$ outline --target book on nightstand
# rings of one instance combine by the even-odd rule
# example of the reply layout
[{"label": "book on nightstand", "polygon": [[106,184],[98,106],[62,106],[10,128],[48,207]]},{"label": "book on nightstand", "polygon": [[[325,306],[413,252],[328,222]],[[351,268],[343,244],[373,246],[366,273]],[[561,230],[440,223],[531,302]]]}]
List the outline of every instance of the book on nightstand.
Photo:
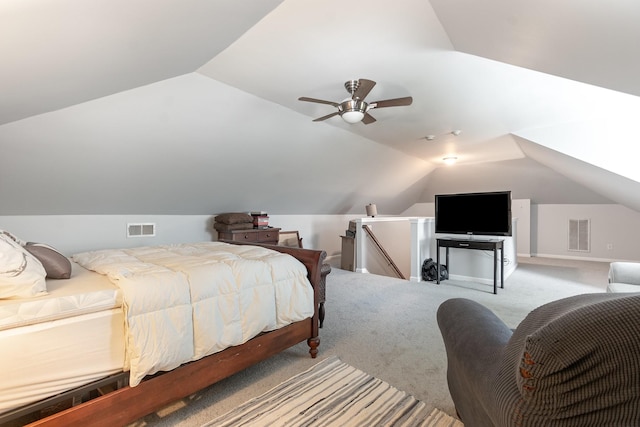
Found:
[{"label": "book on nightstand", "polygon": [[269,217],[267,213],[262,211],[258,212],[251,212],[251,216],[253,217],[253,227],[256,228],[266,228],[268,227],[268,223]]}]

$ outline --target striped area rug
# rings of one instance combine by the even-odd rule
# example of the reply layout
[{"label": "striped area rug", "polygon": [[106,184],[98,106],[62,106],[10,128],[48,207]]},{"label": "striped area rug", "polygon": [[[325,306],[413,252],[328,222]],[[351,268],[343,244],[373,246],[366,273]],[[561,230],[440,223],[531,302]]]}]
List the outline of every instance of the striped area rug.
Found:
[{"label": "striped area rug", "polygon": [[293,377],[262,395],[247,402],[226,414],[206,424],[202,427],[275,426],[320,426],[393,426],[464,427],[461,422],[437,409],[433,409],[404,392],[398,390],[387,383],[365,373],[343,362],[338,357],[332,357],[319,363],[308,370]]}]

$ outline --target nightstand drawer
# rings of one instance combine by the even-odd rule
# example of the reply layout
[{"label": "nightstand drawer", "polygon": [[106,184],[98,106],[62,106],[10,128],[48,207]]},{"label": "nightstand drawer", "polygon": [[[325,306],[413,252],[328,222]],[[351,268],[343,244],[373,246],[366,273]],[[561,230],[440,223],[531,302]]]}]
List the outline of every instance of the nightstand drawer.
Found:
[{"label": "nightstand drawer", "polygon": [[270,243],[270,242],[277,243],[278,241],[279,235],[279,231],[277,230],[261,230],[256,234],[258,235],[257,240],[261,242]]},{"label": "nightstand drawer", "polygon": [[259,240],[258,237],[258,233],[252,232],[234,232],[232,236],[232,240],[237,241],[241,241],[256,242]]},{"label": "nightstand drawer", "polygon": [[218,239],[231,240],[241,242],[243,242],[277,244],[279,237],[279,232],[280,228],[271,228],[267,229],[252,229],[242,230],[222,231],[218,231]]}]

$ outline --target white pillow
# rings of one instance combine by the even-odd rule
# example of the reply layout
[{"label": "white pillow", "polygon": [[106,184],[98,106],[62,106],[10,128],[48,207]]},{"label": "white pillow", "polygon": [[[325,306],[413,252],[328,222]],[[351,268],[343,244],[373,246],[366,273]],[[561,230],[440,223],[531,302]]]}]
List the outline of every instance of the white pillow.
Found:
[{"label": "white pillow", "polygon": [[3,232],[0,232],[0,299],[9,298],[26,298],[46,294],[46,272],[41,262],[28,252],[16,241],[14,237]]},{"label": "white pillow", "polygon": [[0,230],[0,234],[5,236],[11,239],[19,244],[19,245],[24,246],[27,242],[24,241],[20,239],[16,236],[9,232],[5,230]]}]

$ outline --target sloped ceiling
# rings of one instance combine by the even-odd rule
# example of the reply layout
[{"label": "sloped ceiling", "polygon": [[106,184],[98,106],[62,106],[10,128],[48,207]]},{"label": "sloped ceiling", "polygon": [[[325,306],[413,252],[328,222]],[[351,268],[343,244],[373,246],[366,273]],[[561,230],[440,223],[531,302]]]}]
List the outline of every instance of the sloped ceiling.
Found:
[{"label": "sloped ceiling", "polygon": [[192,72],[225,49],[266,14],[279,5],[282,0],[244,1],[222,1],[190,0],[182,2],[164,1],[84,0],[65,0],[61,1],[35,0],[31,1],[7,0],[0,3],[0,50],[3,60],[0,69],[0,88],[2,95],[0,106],[0,123],[6,123],[58,109]]},{"label": "sloped ceiling", "polygon": [[[0,3],[0,148],[4,164],[0,171],[0,215],[121,213],[196,214],[259,209],[274,213],[309,214],[360,213],[366,203],[375,202],[382,213],[397,214],[444,188],[451,191],[511,189],[515,198],[531,198],[534,203],[620,203],[640,211],[640,174],[633,163],[635,119],[640,111],[639,84],[640,61],[633,44],[640,39],[640,7],[629,1],[512,2],[503,0],[297,1],[242,0],[128,1],[88,0],[7,0]],[[300,95],[338,102],[346,97],[345,80],[367,78],[378,82],[366,100],[413,96],[412,106],[371,110],[376,123],[348,125],[338,117],[314,124],[313,119],[333,112],[331,105],[299,102]],[[540,182],[558,184],[539,193],[531,185],[533,172]],[[441,158],[455,154],[459,164],[446,170]]]},{"label": "sloped ceiling", "polygon": [[514,65],[638,96],[640,92],[640,82],[637,77],[640,67],[638,55],[634,55],[640,33],[637,23],[640,12],[640,3],[630,0],[616,0],[609,2],[593,0],[564,0],[560,2],[549,0],[530,2],[503,0],[429,0],[456,50]]}]

